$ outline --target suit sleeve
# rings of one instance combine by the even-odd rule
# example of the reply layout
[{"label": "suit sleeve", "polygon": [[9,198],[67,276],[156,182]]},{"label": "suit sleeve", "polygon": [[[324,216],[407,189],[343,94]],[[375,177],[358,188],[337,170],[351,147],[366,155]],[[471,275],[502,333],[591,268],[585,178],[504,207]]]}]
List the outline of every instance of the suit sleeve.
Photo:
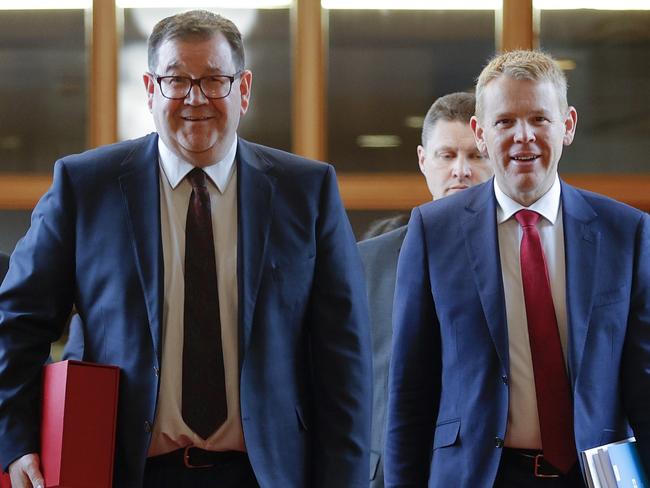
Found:
[{"label": "suit sleeve", "polygon": [[313,375],[314,443],[313,487],[368,487],[371,410],[371,357],[369,324],[366,294],[361,263],[353,234],[340,198],[333,168],[329,167],[322,184],[316,233],[317,245],[315,272],[309,309],[310,341]]},{"label": "suit sleeve", "polygon": [[650,473],[650,219],[647,214],[643,214],[638,227],[635,249],[629,316],[623,356],[623,391],[624,401],[628,417],[638,443],[639,452],[647,473]]},{"label": "suit sleeve", "polygon": [[41,370],[49,355],[50,346],[60,335],[72,305],[74,285],[74,239],[71,222],[75,219],[69,184],[63,163],[55,165],[54,183],[37,205],[33,213],[29,230],[16,247],[7,276],[0,289],[0,462],[4,469],[17,458],[25,454],[39,451]]},{"label": "suit sleeve", "polygon": [[438,407],[441,372],[439,328],[434,306],[429,277],[427,252],[421,212],[417,207],[412,213],[406,237],[399,256],[396,283],[393,316],[393,336],[392,355],[389,372],[388,397],[388,419],[387,424],[384,468],[386,487],[426,487],[427,483],[434,428]]}]

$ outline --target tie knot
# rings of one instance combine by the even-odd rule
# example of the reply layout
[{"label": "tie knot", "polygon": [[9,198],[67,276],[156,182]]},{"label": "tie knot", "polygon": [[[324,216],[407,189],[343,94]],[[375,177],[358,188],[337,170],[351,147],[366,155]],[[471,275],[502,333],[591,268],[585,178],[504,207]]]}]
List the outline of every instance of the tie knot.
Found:
[{"label": "tie knot", "polygon": [[194,168],[188,173],[187,178],[191,185],[193,189],[196,188],[202,188],[206,187],[206,174],[202,169],[198,168]]},{"label": "tie knot", "polygon": [[534,211],[530,210],[521,210],[515,213],[515,218],[522,227],[526,227],[535,226],[540,219],[541,215]]}]

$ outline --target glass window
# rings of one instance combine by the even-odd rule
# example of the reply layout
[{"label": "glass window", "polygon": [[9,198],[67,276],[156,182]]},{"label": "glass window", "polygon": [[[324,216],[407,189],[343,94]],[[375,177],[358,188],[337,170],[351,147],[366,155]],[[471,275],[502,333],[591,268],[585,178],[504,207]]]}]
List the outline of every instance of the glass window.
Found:
[{"label": "glass window", "polygon": [[[252,141],[290,151],[291,141],[291,79],[289,8],[273,9],[210,9],[232,20],[242,32],[246,54],[246,66],[253,71],[252,101],[248,112],[241,122],[239,135]],[[146,42],[153,27],[160,19],[188,9],[124,8],[124,41],[120,52],[119,111],[118,129],[120,139],[127,139],[141,136],[154,130],[153,122],[147,107],[142,75],[147,69]]]},{"label": "glass window", "polygon": [[0,79],[0,106],[2,110],[0,121],[0,172],[33,172],[50,173],[54,161],[64,155],[84,151],[87,143],[87,98],[88,60],[86,45],[86,12],[82,9],[63,10],[0,10],[0,55],[3,75]]},{"label": "glass window", "polygon": [[540,25],[540,47],[559,59],[566,70],[569,83],[568,102],[577,108],[578,115],[577,133],[573,144],[565,150],[560,169],[566,172],[646,172],[650,170],[650,22],[650,10],[581,10],[543,10],[539,11]]},{"label": "glass window", "polygon": [[339,171],[418,171],[416,147],[420,144],[422,121],[428,109],[437,97],[456,91],[472,90],[476,78],[487,59],[493,55],[495,47],[495,10],[329,10],[328,149],[327,159],[334,163]]}]

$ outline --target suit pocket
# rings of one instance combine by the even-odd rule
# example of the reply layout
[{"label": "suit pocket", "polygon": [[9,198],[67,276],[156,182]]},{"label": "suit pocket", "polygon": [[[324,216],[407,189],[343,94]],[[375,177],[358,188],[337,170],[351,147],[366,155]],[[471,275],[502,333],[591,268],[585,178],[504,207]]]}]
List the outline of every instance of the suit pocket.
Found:
[{"label": "suit pocket", "polygon": [[625,294],[626,286],[624,285],[614,289],[599,293],[595,295],[593,308],[601,307],[609,305],[620,302],[626,299],[626,292]]},{"label": "suit pocket", "polygon": [[376,478],[380,459],[381,457],[380,453],[374,450],[370,450],[370,473],[369,480],[372,481]]},{"label": "suit pocket", "polygon": [[615,442],[626,439],[632,436],[633,434],[630,429],[629,431],[612,429],[603,429],[598,445],[603,445]]},{"label": "suit pocket", "polygon": [[309,430],[308,425],[305,414],[301,405],[296,405],[295,409],[296,411],[298,426],[300,430],[308,431]]},{"label": "suit pocket", "polygon": [[451,446],[455,444],[458,438],[460,426],[460,419],[453,419],[439,423],[436,427],[434,435],[433,446],[434,450],[439,448]]}]

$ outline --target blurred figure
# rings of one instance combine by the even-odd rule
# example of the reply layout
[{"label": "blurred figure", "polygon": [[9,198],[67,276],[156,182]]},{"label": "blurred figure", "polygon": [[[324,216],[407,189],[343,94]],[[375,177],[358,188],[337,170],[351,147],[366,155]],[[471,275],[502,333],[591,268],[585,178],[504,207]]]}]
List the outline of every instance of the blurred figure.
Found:
[{"label": "blurred figure", "polygon": [[[437,99],[427,112],[422,130],[422,144],[417,147],[418,163],[434,200],[440,199],[486,180],[492,175],[491,167],[477,148],[469,123],[475,109],[475,96],[468,93],[453,93]],[[370,477],[372,488],[384,487],[383,464],[383,446],[386,417],[387,381],[392,331],[391,318],[398,254],[407,229],[406,224],[396,229],[374,238],[358,243],[365,271],[370,307],[373,353],[373,412]],[[400,221],[398,217],[388,220],[390,224]]]}]

